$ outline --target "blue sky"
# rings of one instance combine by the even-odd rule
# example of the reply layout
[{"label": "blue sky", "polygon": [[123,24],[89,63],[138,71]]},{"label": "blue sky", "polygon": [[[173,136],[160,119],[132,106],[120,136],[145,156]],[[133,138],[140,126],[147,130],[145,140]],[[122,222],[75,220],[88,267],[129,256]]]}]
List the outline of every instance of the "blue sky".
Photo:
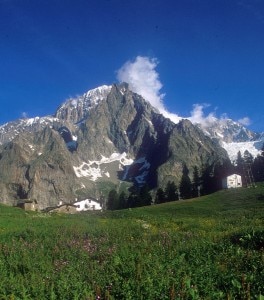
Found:
[{"label": "blue sky", "polygon": [[[260,0],[152,0],[96,0],[0,0],[0,101],[1,105],[0,116],[0,124],[25,116],[31,117],[52,114],[61,103],[68,98],[104,84],[111,84],[127,77],[131,66],[145,67],[147,79],[154,75],[154,85],[150,84],[165,109],[170,112],[188,118],[194,109],[193,104],[203,107],[204,117],[213,112],[219,119],[224,114],[235,120],[243,120],[251,130],[264,131],[263,113],[264,85],[264,2]],[[144,65],[137,65],[138,61]]]}]

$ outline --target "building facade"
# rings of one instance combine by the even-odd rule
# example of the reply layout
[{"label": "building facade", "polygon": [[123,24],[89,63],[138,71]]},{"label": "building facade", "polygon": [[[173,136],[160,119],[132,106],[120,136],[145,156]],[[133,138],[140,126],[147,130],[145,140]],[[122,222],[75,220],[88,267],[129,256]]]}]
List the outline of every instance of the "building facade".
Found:
[{"label": "building facade", "polygon": [[236,174],[233,174],[228,176],[222,180],[222,187],[225,189],[231,188],[235,188],[242,187],[242,179],[240,175]]},{"label": "building facade", "polygon": [[102,206],[101,205],[97,200],[93,199],[87,199],[79,201],[78,201],[74,203],[74,206],[76,206],[76,210],[79,211],[85,211],[98,210],[102,210]]}]

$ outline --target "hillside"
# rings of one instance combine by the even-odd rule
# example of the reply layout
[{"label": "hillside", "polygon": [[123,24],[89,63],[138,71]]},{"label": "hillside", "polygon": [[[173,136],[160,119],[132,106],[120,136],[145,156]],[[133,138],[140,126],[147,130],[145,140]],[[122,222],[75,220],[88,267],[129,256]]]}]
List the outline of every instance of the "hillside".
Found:
[{"label": "hillside", "polygon": [[226,190],[196,199],[173,202],[147,207],[119,211],[73,215],[53,215],[37,213],[27,213],[21,210],[0,205],[0,213],[0,298],[7,299],[168,299],[262,299],[264,292],[262,281],[264,274],[263,250],[264,244],[264,184],[260,184],[257,188]]}]

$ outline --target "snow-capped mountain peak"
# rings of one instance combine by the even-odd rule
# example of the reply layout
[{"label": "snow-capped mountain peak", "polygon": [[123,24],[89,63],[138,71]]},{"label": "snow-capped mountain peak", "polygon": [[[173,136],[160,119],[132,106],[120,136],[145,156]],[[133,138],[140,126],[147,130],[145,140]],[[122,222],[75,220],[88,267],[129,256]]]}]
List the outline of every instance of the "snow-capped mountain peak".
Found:
[{"label": "snow-capped mountain peak", "polygon": [[241,124],[232,120],[233,119],[225,118],[220,119],[214,118],[210,122],[203,124],[197,124],[204,132],[207,135],[214,139],[218,140],[221,146],[226,150],[231,161],[235,161],[237,157],[238,152],[240,151],[242,155],[247,150],[255,157],[260,153],[263,146],[264,138],[258,133],[251,131]]},{"label": "snow-capped mountain peak", "polygon": [[117,84],[112,86],[102,86],[87,92],[81,96],[69,99],[59,107],[53,117],[49,116],[40,118],[23,119],[8,123],[0,127],[0,158],[1,167],[7,174],[2,174],[0,202],[8,200],[10,204],[19,199],[38,199],[38,203],[43,207],[52,205],[60,199],[69,199],[90,195],[97,197],[102,186],[106,195],[113,184],[129,186],[133,183],[137,185],[150,184],[154,187],[161,185],[165,186],[168,180],[172,180],[179,184],[183,169],[183,162],[190,171],[195,167],[202,168],[205,164],[213,165],[217,162],[224,162],[228,160],[227,152],[214,140],[207,137],[204,133],[224,142],[226,138],[234,136],[238,139],[239,133],[247,131],[232,121],[220,122],[216,119],[208,122],[207,127],[203,127],[204,132],[188,120],[181,120],[177,125],[163,116],[139,95],[130,91],[127,84]]},{"label": "snow-capped mountain peak", "polygon": [[263,146],[264,138],[260,133],[256,133],[248,129],[242,124],[231,119],[226,117],[218,118],[214,116],[210,116],[209,118],[204,118],[203,122],[194,124],[201,128],[205,134],[211,138],[218,141],[221,146],[226,150],[231,161],[234,162],[237,157],[237,153],[240,151],[243,156],[245,150],[249,151],[254,158],[260,153]]},{"label": "snow-capped mountain peak", "polygon": [[90,90],[82,95],[83,96],[78,96],[74,98],[70,98],[59,107],[56,112],[56,117],[61,119],[68,120],[72,122],[77,123],[84,119],[91,108],[97,106],[100,101],[106,100],[107,97],[111,90],[112,86],[103,85],[94,89]]},{"label": "snow-capped mountain peak", "polygon": [[201,124],[197,124],[206,134],[212,138],[215,138],[220,140],[226,143],[237,142],[243,142],[252,141],[257,139],[261,136],[260,135],[251,131],[245,127],[243,125],[228,118],[223,118],[219,119],[215,118],[210,120],[210,122],[208,122]]},{"label": "snow-capped mountain peak", "polygon": [[85,95],[85,100],[87,99],[89,101],[96,103],[98,103],[98,101],[104,100],[110,92],[112,87],[110,84],[110,86],[106,85],[103,85],[99,87],[88,91]]}]

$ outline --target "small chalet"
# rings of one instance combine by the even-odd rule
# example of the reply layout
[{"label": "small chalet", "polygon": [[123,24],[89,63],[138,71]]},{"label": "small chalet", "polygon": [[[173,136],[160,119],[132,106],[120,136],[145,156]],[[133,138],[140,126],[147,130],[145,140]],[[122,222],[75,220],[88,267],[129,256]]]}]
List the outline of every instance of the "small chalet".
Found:
[{"label": "small chalet", "polygon": [[102,206],[101,205],[97,200],[93,198],[88,198],[90,199],[87,199],[75,202],[74,205],[76,206],[76,210],[79,211],[87,211],[102,210]]},{"label": "small chalet", "polygon": [[38,209],[38,204],[36,200],[24,199],[19,199],[17,203],[17,207],[18,207],[27,211],[37,211]]},{"label": "small chalet", "polygon": [[236,174],[233,174],[228,176],[222,180],[222,187],[225,189],[231,188],[235,188],[242,187],[242,179],[240,175]]}]

